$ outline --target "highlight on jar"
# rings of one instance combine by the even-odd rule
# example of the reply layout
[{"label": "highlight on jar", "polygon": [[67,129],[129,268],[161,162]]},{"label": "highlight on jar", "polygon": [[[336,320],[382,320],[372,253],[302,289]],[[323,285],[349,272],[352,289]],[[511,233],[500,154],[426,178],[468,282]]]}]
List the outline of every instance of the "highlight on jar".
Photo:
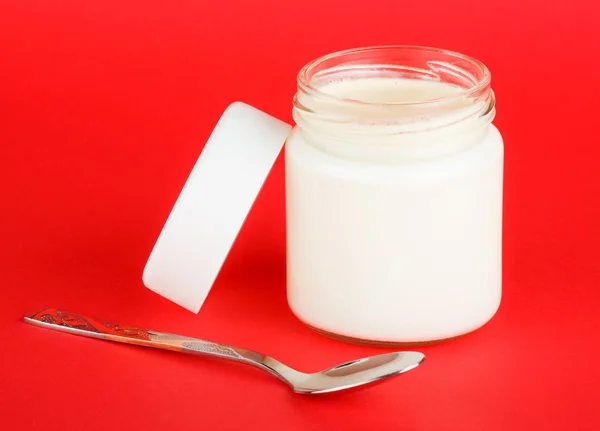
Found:
[{"label": "highlight on jar", "polygon": [[345,341],[388,346],[432,343],[454,338],[478,329],[492,318],[500,305],[502,289],[502,234],[503,140],[493,121],[496,110],[489,69],[479,61],[462,54],[441,49],[407,46],[387,46],[346,50],[321,57],[305,65],[297,75],[297,92],[292,100],[293,127],[240,101],[230,105],[219,120],[180,194],[153,249],[144,270],[143,281],[148,288],[195,313],[200,310],[271,167],[285,144],[285,175],[287,243],[287,296],[289,307],[296,317],[318,332]]}]

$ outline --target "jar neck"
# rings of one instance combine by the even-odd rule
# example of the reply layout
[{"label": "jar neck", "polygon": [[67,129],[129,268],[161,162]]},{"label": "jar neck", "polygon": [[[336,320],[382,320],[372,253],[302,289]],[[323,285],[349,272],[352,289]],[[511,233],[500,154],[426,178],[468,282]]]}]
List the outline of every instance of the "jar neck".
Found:
[{"label": "jar neck", "polygon": [[341,156],[363,160],[371,158],[385,160],[437,157],[462,150],[477,142],[495,116],[495,98],[490,86],[490,73],[483,64],[460,54],[428,48],[410,47],[379,47],[339,52],[316,60],[304,67],[298,75],[298,90],[294,100],[293,114],[295,121],[306,140],[325,151]]}]

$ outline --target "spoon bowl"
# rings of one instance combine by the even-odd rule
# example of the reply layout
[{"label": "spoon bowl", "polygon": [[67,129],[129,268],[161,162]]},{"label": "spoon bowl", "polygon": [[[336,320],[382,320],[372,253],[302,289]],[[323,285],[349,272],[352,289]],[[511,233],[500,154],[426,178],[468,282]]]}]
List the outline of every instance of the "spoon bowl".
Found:
[{"label": "spoon bowl", "polygon": [[421,364],[426,356],[419,352],[393,352],[364,358],[344,363],[313,374],[305,374],[306,379],[301,381],[296,380],[292,387],[295,392],[300,393],[320,394],[349,389],[372,383],[407,372]]}]

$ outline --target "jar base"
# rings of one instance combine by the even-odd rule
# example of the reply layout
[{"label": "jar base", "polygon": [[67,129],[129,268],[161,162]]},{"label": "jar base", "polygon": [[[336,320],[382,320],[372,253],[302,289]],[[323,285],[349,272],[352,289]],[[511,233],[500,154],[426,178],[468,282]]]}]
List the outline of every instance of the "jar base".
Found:
[{"label": "jar base", "polygon": [[444,343],[461,337],[466,334],[440,339],[427,341],[413,342],[389,341],[384,341],[364,339],[342,335],[318,328],[305,323],[305,325],[320,334],[336,340],[354,344],[381,347],[401,347],[399,348],[434,345]]}]

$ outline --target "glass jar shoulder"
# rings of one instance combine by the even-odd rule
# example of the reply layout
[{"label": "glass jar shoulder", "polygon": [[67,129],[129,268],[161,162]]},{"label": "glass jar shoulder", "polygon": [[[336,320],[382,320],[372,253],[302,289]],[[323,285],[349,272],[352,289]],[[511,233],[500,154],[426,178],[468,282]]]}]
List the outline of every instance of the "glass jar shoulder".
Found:
[{"label": "glass jar shoulder", "polygon": [[[370,144],[366,143],[342,154],[319,142],[302,131],[298,126],[294,127],[287,140],[285,150],[287,169],[317,172],[343,178],[361,178],[373,181],[388,179],[414,181],[419,178],[425,181],[459,175],[484,168],[489,165],[503,162],[503,139],[497,128],[492,124],[487,124],[480,132],[470,144],[458,151],[436,156],[411,157],[411,152],[398,155],[392,151],[389,158],[384,154],[378,154],[378,149],[366,148]],[[337,145],[345,145],[342,141]]]}]

